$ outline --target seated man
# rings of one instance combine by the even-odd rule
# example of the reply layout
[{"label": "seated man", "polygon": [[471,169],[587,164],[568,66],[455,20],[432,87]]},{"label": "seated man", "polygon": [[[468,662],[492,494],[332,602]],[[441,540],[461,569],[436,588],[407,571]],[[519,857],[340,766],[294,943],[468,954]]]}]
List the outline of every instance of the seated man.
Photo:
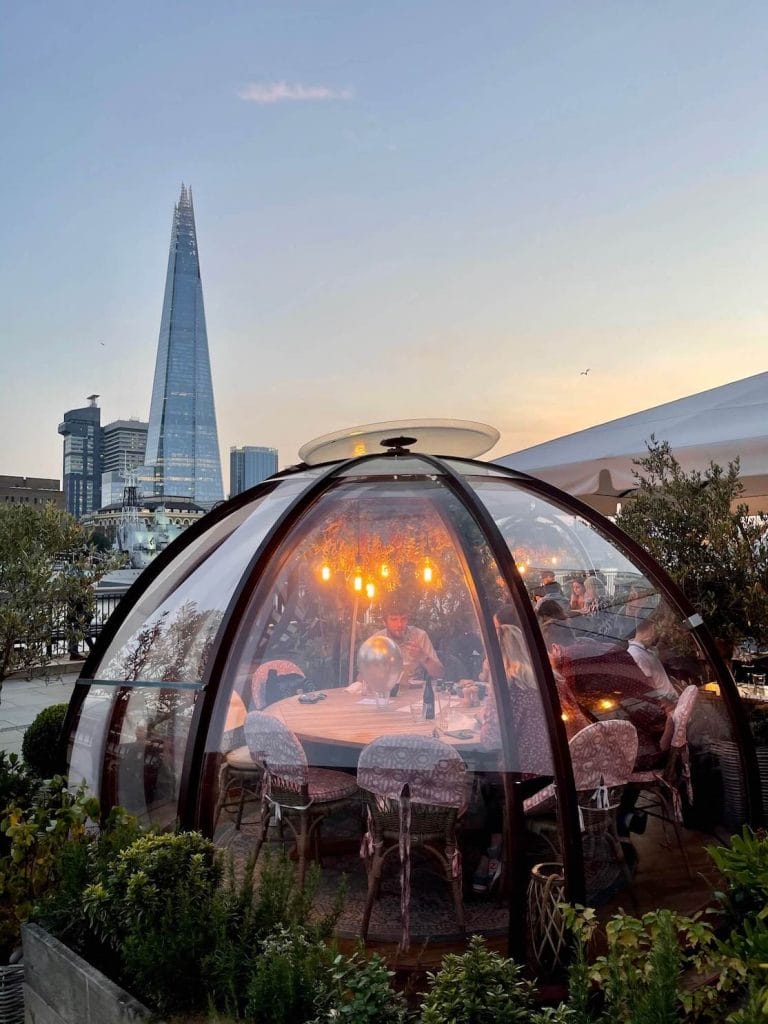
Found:
[{"label": "seated man", "polygon": [[441,678],[444,670],[441,662],[426,631],[418,627],[410,625],[408,621],[407,603],[398,594],[392,594],[386,603],[384,614],[385,628],[377,631],[374,635],[384,635],[399,645],[403,660],[403,670],[401,679],[405,682],[413,678],[423,678],[424,670],[433,678]]},{"label": "seated man", "polygon": [[657,766],[663,759],[663,740],[669,731],[669,713],[676,703],[677,695],[663,697],[656,694],[656,685],[638,667],[633,658],[625,651],[592,643],[581,642],[562,650],[562,673],[579,703],[587,713],[599,718],[623,718],[632,722],[638,733],[638,754],[635,766],[636,770],[648,770]]},{"label": "seated man", "polygon": [[657,654],[652,649],[658,637],[658,628],[650,619],[639,620],[636,626],[634,638],[628,644],[627,651],[643,673],[652,683],[650,695],[672,704],[676,703],[678,694]]}]

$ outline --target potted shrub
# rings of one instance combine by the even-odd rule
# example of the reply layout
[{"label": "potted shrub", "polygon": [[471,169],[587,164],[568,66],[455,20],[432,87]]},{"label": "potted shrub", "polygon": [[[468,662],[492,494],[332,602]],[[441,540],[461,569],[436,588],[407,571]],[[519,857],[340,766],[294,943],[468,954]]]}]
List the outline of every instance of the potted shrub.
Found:
[{"label": "potted shrub", "polygon": [[68,708],[68,704],[56,704],[42,710],[28,727],[22,741],[22,755],[26,764],[39,778],[48,779],[55,775],[65,775],[67,770],[65,750],[62,737],[62,728]]}]

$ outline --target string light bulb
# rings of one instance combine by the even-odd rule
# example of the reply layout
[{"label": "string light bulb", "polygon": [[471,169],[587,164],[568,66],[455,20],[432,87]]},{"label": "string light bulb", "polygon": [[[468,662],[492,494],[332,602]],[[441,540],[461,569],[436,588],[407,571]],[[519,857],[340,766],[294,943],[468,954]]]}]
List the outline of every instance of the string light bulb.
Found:
[{"label": "string light bulb", "polygon": [[326,582],[330,580],[331,575],[331,571],[330,567],[325,563],[321,568],[321,579]]},{"label": "string light bulb", "polygon": [[433,579],[433,569],[431,565],[430,561],[427,557],[422,571],[422,575],[424,583],[431,583]]},{"label": "string light bulb", "polygon": [[372,582],[368,582],[365,587],[367,599],[371,600],[374,598],[376,590],[375,586]]},{"label": "string light bulb", "polygon": [[361,570],[358,566],[355,571],[353,579],[353,587],[356,592],[361,592],[363,588],[363,579]]},{"label": "string light bulb", "polygon": [[380,573],[381,577],[385,579],[389,577],[390,573],[388,564],[383,563],[380,568]]}]

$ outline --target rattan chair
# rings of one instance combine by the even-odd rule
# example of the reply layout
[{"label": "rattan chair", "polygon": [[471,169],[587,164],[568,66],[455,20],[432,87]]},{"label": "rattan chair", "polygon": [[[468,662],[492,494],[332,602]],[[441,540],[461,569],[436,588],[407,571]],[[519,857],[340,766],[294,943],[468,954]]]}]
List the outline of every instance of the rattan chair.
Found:
[{"label": "rattan chair", "polygon": [[467,805],[467,766],[455,750],[439,740],[406,734],[379,737],[363,749],[358,764],[358,784],[364,792],[368,809],[368,828],[361,852],[368,863],[368,893],[361,926],[361,938],[367,938],[373,906],[379,895],[385,861],[393,853],[400,852],[401,913],[402,931],[400,946],[406,952],[410,944],[410,853],[414,846],[423,850],[438,862],[451,889],[459,928],[463,934],[465,928],[460,857],[456,838],[457,824]]},{"label": "rattan chair", "polygon": [[222,812],[226,810],[235,811],[235,828],[239,831],[241,827],[245,805],[248,801],[260,801],[263,777],[263,769],[261,765],[254,762],[247,747],[243,745],[246,710],[243,700],[236,692],[231,697],[224,728],[222,748],[224,752],[218,779],[218,797],[215,809],[213,822],[215,830]]},{"label": "rattan chair", "polygon": [[300,886],[304,885],[307,858],[314,839],[317,856],[320,852],[319,831],[322,820],[339,809],[359,801],[360,795],[355,777],[343,772],[309,766],[303,748],[295,735],[284,723],[260,711],[252,711],[246,716],[245,729],[246,741],[251,758],[263,768],[263,780],[261,798],[261,828],[254,852],[256,858],[267,838],[271,818],[278,824],[282,838],[284,826],[289,828],[295,839],[298,857],[298,878]]},{"label": "rattan chair", "polygon": [[669,743],[666,761],[663,767],[657,770],[634,772],[628,782],[641,788],[641,795],[636,808],[662,821],[662,826],[671,825],[689,877],[694,878],[680,828],[682,820],[682,790],[691,804],[693,797],[687,731],[699,694],[697,686],[691,683],[683,691],[671,715],[671,728],[662,740],[662,747]]},{"label": "rattan chair", "polygon": [[[584,728],[570,740],[569,749],[579,809],[580,824],[586,861],[588,848],[607,846],[631,890],[632,876],[617,829],[617,818],[621,795],[630,778],[637,754],[638,742],[636,729],[630,722],[616,719],[597,722]],[[550,846],[557,852],[558,825],[551,815],[556,809],[556,787],[552,783],[524,802],[524,813],[534,819],[542,815],[547,816],[534,830],[549,842]],[[554,840],[547,833],[554,833]]]}]

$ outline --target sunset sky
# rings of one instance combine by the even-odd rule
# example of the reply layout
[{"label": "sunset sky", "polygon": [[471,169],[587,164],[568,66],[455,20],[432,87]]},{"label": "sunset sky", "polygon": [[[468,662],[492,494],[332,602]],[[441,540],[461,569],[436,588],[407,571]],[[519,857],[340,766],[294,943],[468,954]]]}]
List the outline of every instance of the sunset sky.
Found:
[{"label": "sunset sky", "polygon": [[60,415],[97,392],[103,420],[148,415],[173,208],[182,180],[193,187],[225,488],[230,444],[276,445],[286,466],[307,439],[351,424],[413,416],[459,417],[490,422],[502,431],[495,455],[768,369],[768,5],[753,2],[414,2],[361,0],[91,3],[29,0],[4,6],[0,48],[0,474],[61,476]]}]

